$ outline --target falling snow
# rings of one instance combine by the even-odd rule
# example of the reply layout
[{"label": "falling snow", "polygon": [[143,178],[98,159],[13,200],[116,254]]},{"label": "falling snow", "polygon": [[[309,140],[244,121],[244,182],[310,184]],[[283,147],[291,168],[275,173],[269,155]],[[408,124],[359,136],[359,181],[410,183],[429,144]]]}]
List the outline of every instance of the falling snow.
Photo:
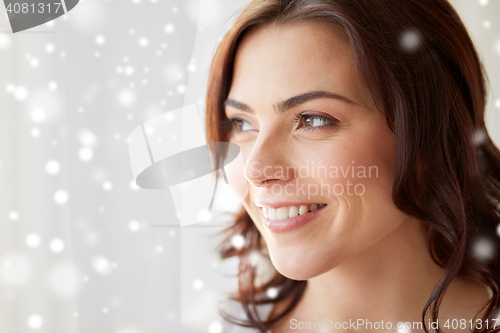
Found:
[{"label": "falling snow", "polygon": [[481,129],[476,131],[475,130],[472,140],[475,145],[479,146],[483,145],[488,136],[485,130]]},{"label": "falling snow", "polygon": [[145,37],[141,37],[139,40],[139,46],[144,47],[148,46],[149,42],[149,40]]},{"label": "falling snow", "polygon": [[130,66],[126,66],[123,71],[127,76],[132,76],[134,73],[134,69],[133,67],[129,65]]},{"label": "falling snow", "polygon": [[193,289],[198,291],[203,289],[204,285],[204,284],[203,280],[199,279],[195,279],[192,284]]},{"label": "falling snow", "polygon": [[490,260],[495,253],[495,246],[490,240],[481,238],[477,238],[473,244],[472,248],[472,252],[477,258],[481,260],[486,261]]},{"label": "falling snow", "polygon": [[103,190],[106,191],[110,191],[113,187],[112,183],[109,181],[105,181],[102,186]]},{"label": "falling snow", "polygon": [[93,152],[92,148],[88,147],[82,147],[78,152],[79,159],[85,162],[92,160],[93,156]]},{"label": "falling snow", "polygon": [[45,45],[45,48],[44,48],[47,53],[53,53],[55,49],[54,45],[50,43],[49,43]]},{"label": "falling snow", "polygon": [[94,133],[94,132],[88,129],[84,129],[78,132],[78,139],[79,141],[83,146],[94,147],[97,145],[98,141],[97,137]]},{"label": "falling snow", "polygon": [[401,33],[399,42],[400,44],[401,49],[406,52],[409,53],[415,52],[421,46],[422,42],[422,38],[419,32],[414,29],[407,29]]},{"label": "falling snow", "polygon": [[131,180],[129,184],[130,189],[134,191],[137,191],[139,188],[139,186],[137,186],[135,180]]},{"label": "falling snow", "polygon": [[266,290],[266,294],[269,298],[274,299],[278,296],[278,289],[274,287],[272,287]]},{"label": "falling snow", "polygon": [[223,328],[222,324],[218,321],[217,321],[210,323],[208,328],[208,332],[211,333],[221,333],[223,332]]},{"label": "falling snow", "polygon": [[172,34],[173,33],[175,29],[173,25],[174,24],[167,24],[164,29],[165,29],[165,32],[169,34]]},{"label": "falling snow", "polygon": [[129,90],[123,90],[119,93],[118,98],[118,100],[119,104],[123,106],[128,107],[134,104],[136,99],[135,94],[133,91]]},{"label": "falling snow", "polygon": [[67,203],[69,198],[68,193],[64,190],[59,190],[55,192],[54,196],[54,200],[57,204],[62,205],[66,204]]},{"label": "falling snow", "polygon": [[11,40],[9,35],[5,34],[0,34],[0,50],[6,50],[10,48],[11,44]]},{"label": "falling snow", "polygon": [[40,315],[36,314],[32,314],[28,319],[28,326],[33,329],[36,330],[40,329],[43,325],[43,319]]},{"label": "falling snow", "polygon": [[106,41],[105,37],[102,35],[98,35],[97,37],[96,35],[95,42],[99,45],[103,45]]},{"label": "falling snow", "polygon": [[10,84],[7,84],[6,89],[7,92],[9,93],[13,93],[15,91],[15,87],[12,83],[8,83]]},{"label": "falling snow", "polygon": [[495,44],[495,49],[497,54],[500,55],[500,39],[498,39]]},{"label": "falling snow", "polygon": [[98,273],[102,275],[108,275],[111,271],[111,267],[110,263],[107,258],[103,256],[97,255],[99,256],[94,256],[91,261],[91,264],[94,270]]},{"label": "falling snow", "polygon": [[36,108],[31,111],[31,117],[34,122],[39,123],[43,122],[46,119],[47,115],[44,109],[40,108]]},{"label": "falling snow", "polygon": [[45,169],[49,175],[55,175],[59,173],[60,169],[60,165],[58,161],[54,160],[51,160],[46,163]]},{"label": "falling snow", "polygon": [[30,132],[31,136],[36,137],[38,137],[40,134],[40,130],[37,128],[32,128]]},{"label": "falling snow", "polygon": [[406,323],[401,322],[401,324],[395,328],[397,328],[397,333],[410,333],[411,331],[411,323],[408,322]]},{"label": "falling snow", "polygon": [[186,91],[186,86],[182,84],[177,86],[177,90],[178,94],[184,94]]},{"label": "falling snow", "polygon": [[30,66],[34,68],[39,66],[39,60],[36,58],[31,58],[29,62]]},{"label": "falling snow", "polygon": [[9,219],[13,221],[15,221],[19,219],[19,213],[16,211],[11,211],[9,214]]},{"label": "falling snow", "polygon": [[260,252],[256,251],[253,251],[248,254],[248,256],[249,262],[251,266],[256,266],[259,262],[261,258],[261,256]]},{"label": "falling snow", "polygon": [[137,221],[134,220],[129,223],[129,230],[133,232],[136,232],[140,230],[140,223]]},{"label": "falling snow", "polygon": [[243,248],[245,244],[245,240],[243,236],[241,235],[236,235],[231,238],[231,242],[234,248],[235,247],[237,249],[241,249]]},{"label": "falling snow", "polygon": [[25,87],[21,86],[19,86],[15,88],[14,93],[14,97],[19,101],[25,100],[28,96],[28,91]]},{"label": "falling snow", "polygon": [[34,248],[38,247],[40,245],[41,239],[39,235],[32,233],[34,234],[29,234],[26,238],[26,243],[28,247]]},{"label": "falling snow", "polygon": [[61,239],[55,238],[57,239],[53,239],[50,243],[50,248],[53,253],[59,253],[63,251],[64,249],[64,243]]},{"label": "falling snow", "polygon": [[56,83],[58,82],[53,81],[49,82],[48,86],[49,90],[54,91],[56,91],[58,88],[58,84]]}]

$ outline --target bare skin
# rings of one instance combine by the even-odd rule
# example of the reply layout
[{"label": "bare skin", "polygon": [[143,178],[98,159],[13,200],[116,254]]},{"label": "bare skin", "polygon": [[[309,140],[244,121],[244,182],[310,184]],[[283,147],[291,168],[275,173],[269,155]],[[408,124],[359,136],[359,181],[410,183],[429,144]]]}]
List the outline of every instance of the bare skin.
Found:
[{"label": "bare skin", "polygon": [[[416,323],[421,322],[421,314],[427,300],[440,276],[440,268],[429,257],[424,238],[414,236],[422,233],[417,223],[409,222],[366,251],[326,273],[308,280],[308,286],[301,300],[293,311],[273,327],[273,333],[289,332],[291,320],[294,319],[298,322],[320,322],[324,319],[342,323],[361,319],[372,322],[391,322],[394,328],[398,322],[410,322],[414,328],[412,332],[423,332]],[[439,318],[440,326],[444,332],[458,331],[446,329],[443,325],[447,319],[465,319],[469,328],[471,320],[490,297],[482,284],[457,276],[448,289],[440,308]],[[270,318],[281,312],[287,304],[281,303],[274,308]],[[392,246],[397,246],[399,251],[393,251]],[[375,330],[390,332],[395,329]],[[348,328],[340,331],[355,332]],[[317,332],[314,330],[300,330],[306,332]],[[469,332],[470,328],[459,331]]]},{"label": "bare skin", "polygon": [[[237,130],[230,139],[241,147],[245,163],[237,186],[248,186],[248,195],[241,202],[265,240],[274,267],[283,275],[295,280],[308,280],[308,286],[301,300],[292,312],[272,328],[275,333],[290,332],[290,320],[295,319],[299,322],[314,322],[326,319],[338,322],[361,319],[373,322],[420,322],[422,310],[441,274],[441,269],[430,257],[420,222],[398,210],[390,198],[394,171],[395,139],[356,70],[350,45],[342,34],[319,23],[303,22],[278,27],[271,26],[252,31],[243,38],[236,55],[233,80],[228,99],[238,102],[226,104],[226,114],[229,119],[239,119]],[[440,324],[448,318],[470,320],[489,299],[485,285],[459,277],[453,281],[446,294],[440,310]],[[275,232],[268,228],[261,209],[270,203],[279,206],[280,202],[326,205],[320,214],[307,224],[285,232]],[[377,177],[354,177],[350,174],[339,177],[302,176],[293,171],[278,172],[292,166],[297,168],[311,162],[319,166],[373,166],[377,168]],[[302,185],[325,184],[345,187],[347,180],[352,184],[361,184],[365,190],[362,195],[331,193],[304,194],[297,189]],[[328,92],[338,97],[323,97],[311,99],[282,112],[277,112],[279,102],[312,91]],[[286,193],[274,194],[271,190],[273,186],[290,190]],[[280,312],[285,304],[277,304],[270,317]],[[308,116],[297,121],[297,114]],[[350,332],[349,328],[340,331]]]}]

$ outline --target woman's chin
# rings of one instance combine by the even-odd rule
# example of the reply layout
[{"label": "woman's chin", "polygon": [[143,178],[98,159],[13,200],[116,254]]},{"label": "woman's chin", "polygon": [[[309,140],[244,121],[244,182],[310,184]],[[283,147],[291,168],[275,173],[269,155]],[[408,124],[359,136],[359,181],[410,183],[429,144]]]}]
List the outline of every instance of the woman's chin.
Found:
[{"label": "woman's chin", "polygon": [[289,279],[299,281],[307,280],[314,277],[316,275],[310,276],[312,275],[308,273],[310,272],[302,271],[298,271],[293,269],[287,270],[289,269],[281,270],[277,268],[276,268],[279,273]]},{"label": "woman's chin", "polygon": [[295,255],[291,252],[284,251],[279,254],[273,254],[271,250],[270,257],[271,261],[276,270],[282,275],[290,279],[295,280],[306,280],[312,278],[321,274],[325,272],[325,271],[322,267],[318,267],[317,262],[311,258],[308,258],[303,255],[299,254]]}]

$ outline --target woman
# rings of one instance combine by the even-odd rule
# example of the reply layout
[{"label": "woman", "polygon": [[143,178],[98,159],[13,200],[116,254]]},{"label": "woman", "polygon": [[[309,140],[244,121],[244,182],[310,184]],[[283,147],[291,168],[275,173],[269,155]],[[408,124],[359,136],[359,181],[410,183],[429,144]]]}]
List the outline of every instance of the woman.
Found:
[{"label": "woman", "polygon": [[[221,247],[222,257],[239,256],[239,290],[235,297],[245,312],[244,320],[225,314],[229,321],[264,332],[287,332],[298,329],[317,331],[328,329],[370,331],[379,330],[498,332],[496,321],[500,301],[498,257],[495,252],[496,228],[500,221],[500,153],[488,135],[483,121],[486,99],[484,78],[480,61],[466,29],[451,5],[446,0],[254,0],[247,6],[220,44],[213,60],[208,83],[206,121],[208,140],[234,142],[240,146],[245,166],[230,184],[237,189],[248,185],[248,195],[241,198],[244,209],[226,231]],[[262,258],[269,258],[275,270],[268,276]],[[271,310],[263,314],[262,305],[270,306]]]}]

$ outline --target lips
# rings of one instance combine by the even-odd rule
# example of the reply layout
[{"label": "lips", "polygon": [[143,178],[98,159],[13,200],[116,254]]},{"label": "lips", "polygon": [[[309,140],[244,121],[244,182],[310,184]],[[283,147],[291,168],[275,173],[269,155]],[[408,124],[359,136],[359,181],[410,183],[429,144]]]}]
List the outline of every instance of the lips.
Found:
[{"label": "lips", "polygon": [[263,219],[263,223],[272,233],[281,233],[293,230],[302,226],[312,221],[320,214],[324,211],[327,205],[325,204],[305,204],[277,203],[279,204],[259,205],[260,207]]}]

